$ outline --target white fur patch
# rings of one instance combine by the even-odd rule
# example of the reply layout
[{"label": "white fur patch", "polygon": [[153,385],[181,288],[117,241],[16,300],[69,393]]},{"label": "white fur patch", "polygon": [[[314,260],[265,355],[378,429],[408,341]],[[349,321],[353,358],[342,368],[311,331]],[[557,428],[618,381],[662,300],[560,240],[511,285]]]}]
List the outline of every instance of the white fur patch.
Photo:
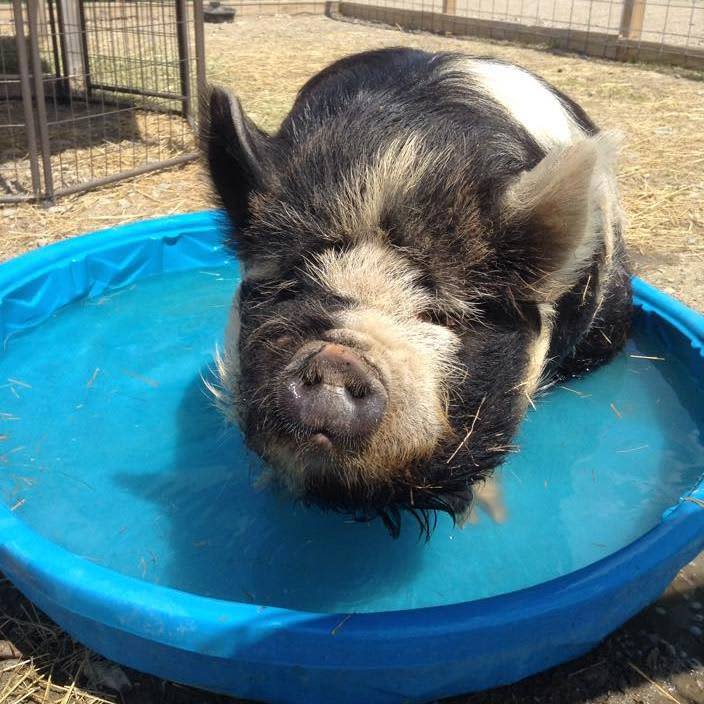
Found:
[{"label": "white fur patch", "polygon": [[335,198],[336,231],[355,241],[378,233],[382,214],[386,210],[393,210],[394,206],[404,202],[407,196],[427,173],[442,168],[452,150],[451,145],[431,151],[423,142],[423,135],[412,133],[393,140],[378,151],[371,162],[351,170]]},{"label": "white fur patch", "polygon": [[566,146],[585,134],[563,105],[560,99],[530,73],[519,67],[490,61],[466,58],[459,60],[459,67],[471,74],[479,83],[489,97],[504,107],[507,112],[528,131],[540,146],[547,150],[560,146]]},{"label": "white fur patch", "polygon": [[458,337],[446,328],[411,318],[400,318],[374,308],[356,307],[344,312],[341,317],[341,333],[351,334],[366,351],[367,358],[382,372],[388,384],[389,399],[387,412],[363,459],[369,469],[383,474],[396,467],[402,468],[409,462],[430,455],[440,439],[449,435],[451,431],[447,417],[450,384],[459,373],[452,358],[460,343]]},{"label": "white fur patch", "polygon": [[217,346],[214,353],[215,368],[212,375],[218,380],[213,382],[212,378],[203,378],[203,383],[226,418],[235,425],[239,424],[239,390],[240,368],[239,343],[240,333],[240,290],[238,286],[229,314],[225,337],[224,348],[221,352]]},{"label": "white fur patch", "polygon": [[339,330],[331,331],[328,337],[340,336],[341,341],[352,338],[388,381],[389,405],[385,418],[364,458],[366,473],[388,471],[388,467],[402,467],[403,463],[431,453],[437,442],[450,431],[447,416],[449,386],[456,373],[454,355],[460,343],[456,335],[445,327],[419,320],[419,314],[428,309],[432,303],[431,295],[415,283],[415,274],[407,262],[390,248],[371,242],[364,242],[342,253],[330,250],[316,257],[308,266],[308,272],[324,286],[335,293],[352,299],[355,303],[340,315]]},{"label": "white fur patch", "polygon": [[546,363],[553,330],[554,308],[549,304],[539,304],[538,309],[541,320],[541,331],[532,344],[528,351],[528,365],[525,372],[525,376],[521,387],[526,397],[527,403],[533,405],[533,396],[539,389]]},{"label": "white fur patch", "polygon": [[415,274],[406,261],[387,246],[370,241],[361,243],[347,251],[326,250],[309,263],[308,270],[319,283],[332,292],[353,299],[363,306],[380,310],[401,318],[415,317],[421,312],[428,309],[432,303],[432,297],[415,283]]}]

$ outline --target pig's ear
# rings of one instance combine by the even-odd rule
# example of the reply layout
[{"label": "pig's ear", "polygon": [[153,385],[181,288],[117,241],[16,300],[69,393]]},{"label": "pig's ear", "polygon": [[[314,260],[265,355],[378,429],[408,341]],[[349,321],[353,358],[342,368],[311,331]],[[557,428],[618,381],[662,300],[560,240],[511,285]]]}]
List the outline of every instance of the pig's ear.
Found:
[{"label": "pig's ear", "polygon": [[207,119],[201,129],[201,147],[207,160],[212,181],[222,203],[236,226],[244,226],[249,222],[249,195],[263,186],[266,155],[270,146],[270,138],[256,127],[243,111],[238,99],[224,90],[211,87],[208,97]]},{"label": "pig's ear", "polygon": [[506,191],[501,202],[501,216],[505,224],[501,252],[504,263],[512,269],[526,289],[522,295],[545,301],[553,301],[574,286],[602,244],[604,237],[604,223],[600,222],[599,210],[612,204],[603,202],[607,198],[617,198],[613,189],[614,164],[621,138],[619,134],[606,132],[550,153],[532,169],[521,173]]}]

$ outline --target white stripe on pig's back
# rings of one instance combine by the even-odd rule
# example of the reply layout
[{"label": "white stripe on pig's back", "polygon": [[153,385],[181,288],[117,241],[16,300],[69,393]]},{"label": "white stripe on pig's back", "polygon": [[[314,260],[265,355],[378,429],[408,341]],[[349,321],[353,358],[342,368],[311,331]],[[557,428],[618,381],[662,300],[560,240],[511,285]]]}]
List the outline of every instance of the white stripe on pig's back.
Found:
[{"label": "white stripe on pig's back", "polygon": [[460,60],[462,70],[469,72],[489,98],[502,106],[536,141],[546,151],[568,145],[586,135],[563,104],[559,97],[529,72],[519,67],[494,61],[468,58]]}]

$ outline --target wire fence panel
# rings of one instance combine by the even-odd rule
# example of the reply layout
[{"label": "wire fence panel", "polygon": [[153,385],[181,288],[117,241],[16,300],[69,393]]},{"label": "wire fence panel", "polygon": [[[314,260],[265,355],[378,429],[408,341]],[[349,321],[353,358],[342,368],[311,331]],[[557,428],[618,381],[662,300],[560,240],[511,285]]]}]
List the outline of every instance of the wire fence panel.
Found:
[{"label": "wire fence panel", "polygon": [[346,17],[381,22],[406,28],[540,44],[601,57],[625,61],[643,61],[676,65],[694,69],[704,69],[704,0],[355,0],[351,2],[342,1],[334,4],[334,10]]},{"label": "wire fence panel", "polygon": [[[198,119],[199,89],[205,82],[202,0],[0,0],[0,202],[51,198],[195,158],[194,128]],[[704,0],[229,0],[238,15],[324,13],[328,16],[380,22],[408,29],[530,43],[622,61],[650,61],[704,70]]]},{"label": "wire fence panel", "polygon": [[474,36],[536,44],[622,61],[641,61],[676,65],[704,71],[704,0],[331,0],[229,0],[226,5],[235,9],[239,16],[277,14],[324,13],[330,16],[378,22],[400,27],[446,34]]},{"label": "wire fence panel", "polygon": [[40,181],[29,74],[29,56],[21,16],[16,13],[16,3],[0,5],[0,196],[23,190],[34,195],[39,193]]},{"label": "wire fence panel", "polygon": [[55,197],[195,158],[194,128],[197,118],[198,75],[202,77],[202,26],[194,20],[201,3],[182,0],[13,0],[12,4],[0,0],[0,202]]}]

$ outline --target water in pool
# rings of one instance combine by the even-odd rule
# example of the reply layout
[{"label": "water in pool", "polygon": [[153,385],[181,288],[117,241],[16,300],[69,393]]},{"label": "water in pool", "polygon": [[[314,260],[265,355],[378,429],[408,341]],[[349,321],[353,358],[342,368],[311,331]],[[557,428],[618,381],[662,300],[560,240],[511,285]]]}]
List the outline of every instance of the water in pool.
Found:
[{"label": "water in pool", "polygon": [[258,461],[245,450],[237,430],[226,428],[200,382],[223,330],[236,279],[232,270],[222,268],[167,275],[69,306],[38,327],[9,339],[0,362],[0,497],[35,530],[83,558],[137,578],[209,596],[317,611],[368,611],[402,609],[470,600],[526,587],[582,567],[621,548],[657,523],[663,511],[696,483],[704,465],[702,384],[689,369],[685,354],[666,344],[654,319],[642,314],[627,350],[608,367],[550,392],[527,417],[518,439],[521,448],[499,472],[509,513],[508,523],[498,526],[482,515],[479,524],[456,530],[443,514],[429,543],[420,541],[413,520],[407,517],[400,540],[392,541],[379,521],[361,524],[299,505],[255,481]]}]

